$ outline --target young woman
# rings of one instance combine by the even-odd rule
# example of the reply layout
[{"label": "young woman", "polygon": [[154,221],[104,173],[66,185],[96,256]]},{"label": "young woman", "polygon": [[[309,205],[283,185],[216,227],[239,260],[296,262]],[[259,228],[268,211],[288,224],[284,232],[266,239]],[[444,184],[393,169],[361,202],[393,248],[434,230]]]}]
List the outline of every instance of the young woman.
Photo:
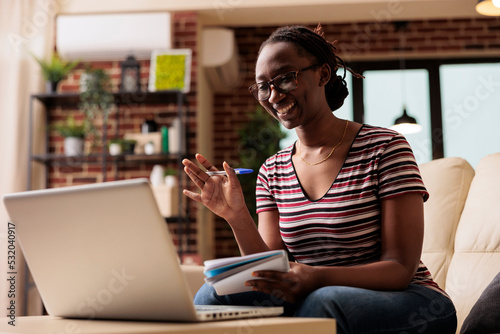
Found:
[{"label": "young woman", "polygon": [[[260,169],[257,182],[258,229],[254,223],[245,205],[240,185],[234,172],[226,162],[222,165],[228,176],[209,176],[193,162],[184,160],[185,171],[202,193],[184,191],[185,195],[201,203],[228,222],[232,229],[242,254],[248,254],[275,249],[286,249],[292,260],[290,272],[262,271],[253,274],[261,279],[245,282],[253,288],[252,292],[220,296],[208,285],[203,286],[195,297],[195,304],[274,305],[285,306],[286,315],[301,317],[330,317],[336,319],[338,333],[455,333],[456,325],[455,309],[449,298],[437,285],[420,259],[423,237],[423,203],[428,196],[410,147],[404,137],[394,131],[339,119],[332,112],[339,108],[348,94],[344,78],[336,74],[339,67],[347,68],[335,53],[335,44],[325,40],[319,28],[314,31],[298,26],[279,28],[261,45],[256,65],[256,83],[250,87],[251,93],[270,114],[288,129],[294,129],[299,137],[296,143],[269,158]],[[196,160],[208,171],[218,170],[200,154]]]}]

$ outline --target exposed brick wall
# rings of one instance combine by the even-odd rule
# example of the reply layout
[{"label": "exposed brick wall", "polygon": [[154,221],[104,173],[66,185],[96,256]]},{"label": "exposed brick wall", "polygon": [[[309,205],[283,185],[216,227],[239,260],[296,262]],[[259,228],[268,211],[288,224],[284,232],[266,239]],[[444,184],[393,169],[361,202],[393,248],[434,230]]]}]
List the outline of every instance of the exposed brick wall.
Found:
[{"label": "exposed brick wall", "polygon": [[[174,48],[188,48],[192,50],[192,60],[191,89],[188,95],[188,114],[189,134],[188,146],[191,153],[196,151],[196,90],[197,86],[196,71],[198,52],[197,43],[198,15],[192,12],[173,14],[173,34]],[[141,105],[134,100],[132,105],[113,109],[110,115],[110,121],[107,126],[108,138],[123,137],[125,133],[141,133],[141,123],[151,114],[160,127],[164,125],[169,126],[177,115],[177,105]],[[48,187],[59,187],[71,185],[103,182],[102,166],[88,163],[82,164],[71,164],[70,159],[62,164],[55,164],[49,168],[49,182]],[[93,68],[102,68],[111,76],[112,91],[118,91],[121,77],[120,63],[123,59],[114,61],[94,62],[79,65],[60,85],[58,91],[62,93],[78,92],[80,77],[88,64]],[[127,179],[145,177],[149,177],[153,164],[139,164],[120,167],[116,179]],[[83,114],[79,112],[77,106],[57,107],[50,111],[50,124],[53,125],[57,122],[64,121],[69,113],[74,114],[77,120],[83,120]],[[55,131],[51,129],[49,139],[49,152],[63,154],[63,138]],[[190,219],[191,223],[188,240],[190,252],[196,252],[196,213],[191,205]],[[143,91],[147,91],[150,61],[144,59],[140,62],[141,70],[141,86]],[[106,181],[115,180],[115,172],[113,164],[108,164]],[[91,142],[86,139],[86,153],[96,153],[101,151],[102,147],[91,149]],[[177,244],[177,224],[173,223],[169,227]],[[119,117],[119,127],[116,126],[116,117]],[[95,124],[98,126],[103,123],[98,120]],[[168,167],[177,167],[174,163]],[[137,102],[141,99],[138,93]]]},{"label": "exposed brick wall", "polygon": [[[405,55],[409,57],[469,57],[471,51],[477,53],[500,52],[500,18],[477,18],[475,19],[460,19],[421,21],[410,21],[403,35],[405,43]],[[234,164],[238,162],[238,130],[247,120],[247,114],[255,110],[257,104],[246,88],[254,82],[254,66],[259,46],[277,27],[234,27],[241,59],[240,64],[244,73],[242,85],[229,94],[217,94],[214,99],[214,164],[219,165],[224,161]],[[338,40],[339,55],[347,61],[354,61],[359,58],[366,57],[377,59],[396,58],[400,50],[400,34],[391,22],[379,21],[358,23],[322,24],[327,40]],[[198,17],[193,13],[178,13],[174,15],[175,48],[191,48],[193,52],[191,93],[189,95],[189,119],[191,135],[189,145],[191,154],[196,152],[196,101],[195,97],[196,85],[197,37]],[[76,183],[88,183],[102,180],[100,166],[84,165],[75,168],[74,173],[69,173],[69,169],[53,168],[50,174],[50,187],[63,186]],[[152,106],[145,108],[132,108],[125,112],[127,121],[121,121],[119,132],[121,136],[124,132],[138,131],[145,116],[152,112],[157,113],[157,121],[161,125],[170,123],[175,111],[163,106]],[[237,255],[238,250],[231,231],[224,221],[216,219],[216,256],[221,257]],[[148,177],[152,166],[144,166],[123,168],[118,178]],[[96,63],[91,65],[105,68],[112,74],[113,86],[117,89],[120,76],[119,61],[114,62]],[[78,91],[79,77],[83,70],[82,66],[60,86],[62,91]],[[51,152],[62,152],[62,139],[54,134],[51,137]],[[146,87],[149,76],[149,62],[144,60],[141,64],[142,85]],[[66,113],[55,109],[53,121],[60,120]],[[190,237],[191,250],[195,250],[195,231],[191,230]],[[110,129],[112,134],[115,130],[111,124]],[[108,175],[112,175],[111,166]],[[191,215],[194,222],[194,211]]]},{"label": "exposed brick wall", "polygon": [[[404,33],[405,57],[470,57],[470,51],[483,52],[495,51],[500,55],[500,17],[489,18],[416,21],[409,22]],[[242,27],[235,29],[238,46],[241,59],[240,63],[245,73],[242,85],[230,94],[220,94],[215,96],[214,117],[214,139],[215,165],[221,165],[223,161],[234,162],[238,161],[238,137],[237,130],[247,119],[246,114],[255,110],[257,103],[246,89],[254,82],[254,67],[259,46],[277,27]],[[339,55],[346,61],[352,61],[362,57],[395,59],[400,52],[400,32],[396,31],[393,23],[385,21],[373,21],[360,23],[322,24],[327,40],[338,40]],[[238,250],[230,229],[224,221],[216,220],[216,256],[228,256],[238,254]]]}]

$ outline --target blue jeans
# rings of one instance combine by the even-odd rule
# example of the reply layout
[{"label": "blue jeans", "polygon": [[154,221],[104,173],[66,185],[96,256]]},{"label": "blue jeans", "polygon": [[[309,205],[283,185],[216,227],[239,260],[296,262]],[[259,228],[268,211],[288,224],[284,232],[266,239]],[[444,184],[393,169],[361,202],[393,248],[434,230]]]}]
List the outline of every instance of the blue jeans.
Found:
[{"label": "blue jeans", "polygon": [[404,291],[378,291],[359,288],[340,286],[332,286],[324,287],[314,291],[300,303],[292,304],[267,294],[256,292],[247,292],[223,296],[219,296],[211,286],[205,284],[198,292],[194,299],[194,303],[200,305],[243,305],[266,306],[283,306],[285,310],[284,316],[305,317],[335,318],[337,323],[337,333],[377,333],[392,334],[424,333],[455,334],[457,322],[455,309],[451,301],[441,293],[420,285],[412,284]]}]

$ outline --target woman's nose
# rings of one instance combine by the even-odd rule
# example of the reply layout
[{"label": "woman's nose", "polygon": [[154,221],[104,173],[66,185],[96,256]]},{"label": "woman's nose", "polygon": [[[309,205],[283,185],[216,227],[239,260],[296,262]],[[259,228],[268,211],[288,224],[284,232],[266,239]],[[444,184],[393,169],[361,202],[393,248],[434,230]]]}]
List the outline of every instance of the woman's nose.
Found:
[{"label": "woman's nose", "polygon": [[271,91],[270,96],[268,100],[271,103],[276,103],[280,101],[285,97],[286,93],[280,93],[273,85],[270,86]]}]

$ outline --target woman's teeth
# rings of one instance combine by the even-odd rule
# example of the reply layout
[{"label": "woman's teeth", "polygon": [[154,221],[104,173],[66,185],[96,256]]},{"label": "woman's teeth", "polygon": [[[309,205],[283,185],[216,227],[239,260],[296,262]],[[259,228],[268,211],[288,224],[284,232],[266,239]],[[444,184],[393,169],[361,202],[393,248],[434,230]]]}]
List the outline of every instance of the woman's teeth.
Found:
[{"label": "woman's teeth", "polygon": [[277,112],[281,114],[286,114],[289,110],[295,106],[295,103],[293,103],[289,105],[288,106],[281,109],[277,109]]}]

